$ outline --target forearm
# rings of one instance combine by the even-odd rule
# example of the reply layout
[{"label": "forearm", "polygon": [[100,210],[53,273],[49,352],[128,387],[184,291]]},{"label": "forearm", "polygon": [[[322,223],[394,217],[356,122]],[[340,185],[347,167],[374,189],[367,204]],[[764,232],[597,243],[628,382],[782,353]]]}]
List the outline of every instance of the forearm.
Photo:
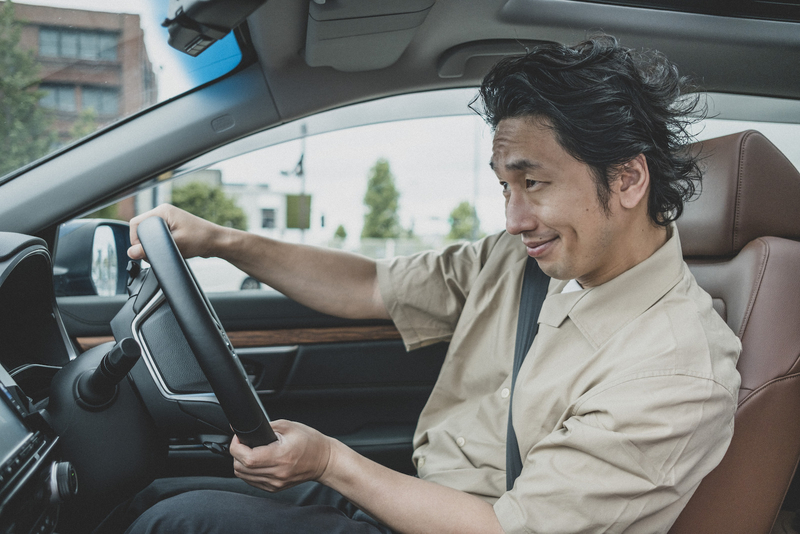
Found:
[{"label": "forearm", "polygon": [[367,513],[396,531],[406,534],[446,533],[469,534],[502,534],[502,529],[490,504],[475,496],[393,471],[361,456],[337,441],[333,441],[328,465],[319,481],[339,492]]},{"label": "forearm", "polygon": [[287,243],[232,229],[225,229],[215,238],[212,253],[228,261],[243,271],[299,302],[321,312],[348,318],[390,318],[386,310],[378,288],[375,262],[369,258],[337,250]]}]

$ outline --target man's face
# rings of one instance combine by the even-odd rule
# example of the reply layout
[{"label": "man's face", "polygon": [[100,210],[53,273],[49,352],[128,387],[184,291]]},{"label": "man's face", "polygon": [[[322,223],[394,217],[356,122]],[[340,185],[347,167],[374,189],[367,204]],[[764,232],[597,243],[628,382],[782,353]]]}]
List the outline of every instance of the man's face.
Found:
[{"label": "man's face", "polygon": [[500,121],[495,133],[491,165],[503,188],[506,207],[506,229],[510,234],[520,235],[529,255],[536,259],[541,269],[551,277],[564,280],[576,278],[584,287],[597,285],[616,275],[625,255],[619,218],[613,196],[607,214],[600,203],[594,177],[589,166],[570,156],[558,143],[552,131],[542,120],[534,118],[513,118]]}]

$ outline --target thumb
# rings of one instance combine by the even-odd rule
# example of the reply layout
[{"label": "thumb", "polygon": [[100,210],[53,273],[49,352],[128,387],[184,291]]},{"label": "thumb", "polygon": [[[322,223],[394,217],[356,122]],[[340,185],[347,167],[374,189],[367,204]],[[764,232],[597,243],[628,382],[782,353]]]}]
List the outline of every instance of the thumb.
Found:
[{"label": "thumb", "polygon": [[145,255],[144,250],[141,244],[135,244],[128,249],[127,253],[130,258],[134,260],[144,259]]}]

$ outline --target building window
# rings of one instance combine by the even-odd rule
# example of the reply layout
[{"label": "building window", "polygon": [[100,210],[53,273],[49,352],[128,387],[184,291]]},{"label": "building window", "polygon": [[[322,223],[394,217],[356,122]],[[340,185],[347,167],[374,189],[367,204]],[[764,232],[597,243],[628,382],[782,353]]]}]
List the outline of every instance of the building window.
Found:
[{"label": "building window", "polygon": [[59,50],[58,57],[74,58],[78,57],[79,34],[75,31],[62,30],[58,32],[59,44]]},{"label": "building window", "polygon": [[104,60],[113,61],[117,59],[117,51],[118,35],[114,33],[82,30],[74,30],[59,28],[39,28],[39,56],[44,57],[58,57],[91,60]]},{"label": "building window", "polygon": [[276,219],[275,214],[276,209],[262,209],[261,211],[262,225],[261,223],[262,228],[275,228],[275,223]]},{"label": "building window", "polygon": [[94,87],[82,87],[81,94],[81,109],[94,109],[97,115],[118,115],[119,111],[119,93],[117,89],[102,88]]},{"label": "building window", "polygon": [[86,59],[91,60],[100,58],[100,54],[99,35],[95,33],[80,32],[78,36],[79,46],[79,57],[82,59]]},{"label": "building window", "polygon": [[39,55],[42,56],[55,57],[59,55],[59,34],[55,31],[47,29],[40,29],[39,34]]},{"label": "building window", "polygon": [[47,108],[67,112],[76,112],[75,86],[42,84],[39,89],[46,93],[40,100],[40,106]]}]

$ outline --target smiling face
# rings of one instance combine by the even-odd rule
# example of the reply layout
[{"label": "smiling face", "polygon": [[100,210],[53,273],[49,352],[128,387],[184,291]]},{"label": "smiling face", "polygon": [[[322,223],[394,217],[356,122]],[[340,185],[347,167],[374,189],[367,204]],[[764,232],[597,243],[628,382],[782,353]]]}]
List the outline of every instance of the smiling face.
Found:
[{"label": "smiling face", "polygon": [[[541,269],[551,277],[563,280],[576,279],[585,287],[596,286],[613,278],[649,256],[666,240],[666,232],[647,223],[646,195],[649,176],[637,175],[635,202],[631,202],[632,187],[627,179],[617,178],[612,182],[608,210],[604,210],[598,198],[596,183],[590,167],[569,155],[558,143],[553,132],[541,119],[528,117],[504,119],[498,125],[493,142],[492,167],[502,185],[506,203],[506,229],[510,234],[520,235],[529,255],[537,260]],[[634,168],[638,164],[646,166],[643,158],[634,160]],[[647,233],[647,240],[639,239]]]}]

